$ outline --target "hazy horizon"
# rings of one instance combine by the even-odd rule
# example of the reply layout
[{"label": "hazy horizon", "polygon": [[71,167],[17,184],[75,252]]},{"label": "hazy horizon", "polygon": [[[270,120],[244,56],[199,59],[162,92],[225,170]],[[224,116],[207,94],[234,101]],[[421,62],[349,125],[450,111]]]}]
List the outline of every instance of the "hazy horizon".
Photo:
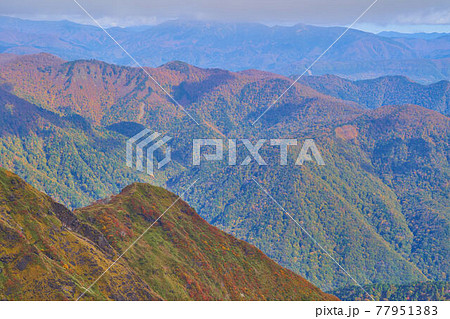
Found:
[{"label": "hazy horizon", "polygon": [[215,0],[154,0],[150,1],[140,0],[130,0],[126,1],[118,0],[98,0],[89,2],[85,0],[70,0],[66,1],[52,0],[43,0],[38,2],[30,0],[19,0],[17,1],[0,3],[0,15],[38,21],[55,21],[66,20],[82,24],[93,25],[94,23],[81,6],[104,27],[123,27],[155,25],[172,20],[182,20],[212,22],[239,23],[258,23],[270,26],[278,25],[283,26],[291,26],[300,23],[321,26],[349,26],[364,12],[363,16],[352,28],[375,33],[383,31],[393,31],[407,33],[430,32],[450,32],[450,7],[447,0],[430,0],[426,2],[419,0],[342,0],[338,1],[320,0],[250,0],[243,2],[239,0],[230,0],[226,2]]},{"label": "hazy horizon", "polygon": [[[301,24],[322,27],[347,27],[347,25],[306,23],[301,21],[289,23],[268,23],[253,21],[246,22],[244,21],[225,21],[206,19],[184,18],[178,18],[166,19],[149,23],[141,22],[143,23],[117,25],[113,23],[105,23],[98,20],[104,28],[121,28],[150,27],[159,25],[168,22],[173,22],[177,21],[186,22],[212,23],[223,24],[258,24],[270,27],[280,26],[281,27],[290,27]],[[352,29],[373,33],[388,32],[396,32],[408,34],[421,33],[450,33],[450,25],[391,25],[385,26],[373,24],[361,23],[363,24],[356,24]],[[99,27],[90,19],[62,16],[58,18],[55,15],[53,18],[41,16],[24,16],[0,14],[0,17],[4,17],[15,18],[23,20],[38,22],[63,22],[65,21],[78,24]],[[106,22],[106,17],[102,19]]]}]

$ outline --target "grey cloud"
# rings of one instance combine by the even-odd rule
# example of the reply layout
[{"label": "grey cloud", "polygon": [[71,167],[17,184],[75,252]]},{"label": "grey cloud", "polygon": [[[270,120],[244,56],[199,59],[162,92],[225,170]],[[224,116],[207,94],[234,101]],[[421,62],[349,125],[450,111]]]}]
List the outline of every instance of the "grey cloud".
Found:
[{"label": "grey cloud", "polygon": [[[77,0],[95,17],[112,25],[123,25],[154,24],[162,20],[178,18],[244,22],[253,22],[290,24],[300,22],[313,24],[334,25],[346,25],[353,22],[355,18],[375,0],[242,0],[196,0],[192,1],[180,0],[154,0],[150,1],[140,0],[97,0],[93,1],[83,0]],[[362,19],[363,23],[382,24],[450,24],[450,6],[448,0],[379,0],[375,5]],[[27,17],[31,18],[56,19],[67,18],[81,22],[90,22],[73,0],[17,0],[15,1],[1,1],[0,6],[0,14]]]}]

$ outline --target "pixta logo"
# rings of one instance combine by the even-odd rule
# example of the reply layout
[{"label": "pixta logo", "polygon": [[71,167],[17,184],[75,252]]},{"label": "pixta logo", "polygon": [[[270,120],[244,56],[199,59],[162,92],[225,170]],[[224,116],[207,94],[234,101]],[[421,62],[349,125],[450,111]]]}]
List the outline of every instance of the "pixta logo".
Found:
[{"label": "pixta logo", "polygon": [[[200,165],[202,156],[201,155],[202,146],[207,147],[205,146],[213,147],[215,151],[213,154],[203,154],[203,158],[208,161],[221,161],[224,157],[224,149],[223,140],[219,139],[193,139],[193,165]],[[307,161],[313,161],[313,157],[317,164],[323,166],[325,163],[313,139],[307,139],[303,144],[297,157],[294,165],[302,165]],[[260,149],[268,142],[264,139],[257,140],[254,145],[249,139],[240,139],[249,154],[239,165],[247,165],[251,163],[252,159],[255,160],[258,165],[267,165],[267,163],[259,153]],[[278,164],[283,166],[288,165],[288,146],[297,146],[299,142],[295,139],[270,139],[270,146],[279,147],[280,154]],[[232,166],[237,165],[237,139],[228,139],[228,165]]]},{"label": "pixta logo", "polygon": [[[127,141],[126,148],[126,165],[131,168],[133,167],[133,148],[136,143],[136,169],[141,172],[144,171],[144,164],[146,162],[147,174],[154,176],[154,153],[170,140],[171,140],[171,137],[165,136],[155,142],[161,135],[161,134],[157,132],[151,133],[149,129],[145,129],[134,136]],[[157,163],[158,169],[160,169],[171,161],[171,150],[170,146],[166,146],[164,154],[164,158]],[[144,150],[146,155],[144,158]]]},{"label": "pixta logo", "polygon": [[[261,139],[253,143],[248,139],[230,139],[225,141],[221,139],[193,139],[192,148],[192,165],[197,166],[206,161],[224,161],[225,149],[224,144],[226,143],[228,152],[227,159],[230,166],[239,165],[243,166],[248,165],[254,160],[258,165],[268,165],[266,160],[261,156],[260,151],[263,146],[268,143],[279,150],[278,164],[282,166],[288,165],[288,147],[299,146],[298,139]],[[133,168],[133,154],[135,153],[136,162],[135,166],[137,170],[143,172],[145,163],[147,174],[154,176],[154,170],[155,152],[165,145],[165,148],[160,150],[163,154],[163,158],[156,163],[159,170],[171,161],[171,147],[165,144],[173,138],[166,136],[161,137],[161,134],[157,132],[151,133],[149,129],[145,129],[134,136],[127,141],[126,150],[126,163],[128,167]],[[308,161],[315,161],[319,166],[326,165],[313,139],[308,139],[302,144],[294,165],[302,165]],[[246,152],[246,156],[242,161],[238,162],[237,149],[237,143],[242,143]],[[136,144],[136,151],[133,149]]]}]

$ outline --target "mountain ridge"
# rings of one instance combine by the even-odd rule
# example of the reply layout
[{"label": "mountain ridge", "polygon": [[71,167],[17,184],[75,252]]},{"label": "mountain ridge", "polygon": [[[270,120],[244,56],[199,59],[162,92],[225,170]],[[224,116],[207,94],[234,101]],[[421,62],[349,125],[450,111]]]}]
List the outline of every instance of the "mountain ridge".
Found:
[{"label": "mountain ridge", "polygon": [[[72,61],[66,62],[49,54],[38,54],[18,57],[1,64],[2,78],[1,84],[10,86],[12,92],[32,103],[53,111],[65,113],[75,112],[101,125],[110,125],[120,121],[129,120],[136,121],[137,115],[141,113],[140,103],[144,103],[146,118],[141,121],[142,124],[155,125],[153,118],[160,117],[169,122],[169,115],[175,116],[176,121],[181,121],[182,110],[139,68],[125,67],[118,66],[99,61]],[[220,105],[212,112],[205,107],[212,103],[233,103],[228,113],[220,119],[222,123],[214,127],[222,132],[226,124],[231,124],[236,128],[242,121],[249,122],[255,119],[271,102],[274,92],[281,94],[291,83],[290,79],[273,73],[256,71],[234,72],[218,69],[203,69],[181,62],[170,62],[158,68],[144,68],[157,81],[190,113],[211,123],[217,123],[217,119],[213,118],[210,113],[217,113]],[[296,105],[301,104],[312,112],[317,120],[321,112],[318,108],[326,106],[335,110],[336,116],[354,113],[361,108],[358,104],[329,97],[301,84],[296,84],[280,102],[281,106],[285,105],[289,109],[279,116],[280,120],[288,114],[293,112]]]},{"label": "mountain ridge", "polygon": [[[177,197],[164,189],[144,184],[133,184],[127,187],[119,194],[73,213],[43,194],[35,190],[15,175],[0,167],[0,197],[2,204],[0,214],[0,235],[5,241],[0,247],[0,295],[3,300],[57,300],[61,299],[102,300],[288,300],[338,300],[333,296],[322,292],[304,279],[290,271],[279,266],[254,247],[227,234],[208,224],[185,203],[181,199],[160,219],[162,211],[167,212],[166,202],[173,202]],[[128,246],[138,234],[155,220],[159,220],[144,237],[132,247]],[[191,244],[202,245],[204,249],[192,250]],[[81,244],[91,248],[82,251],[77,249]],[[127,255],[119,260],[119,255],[127,249]],[[23,252],[16,249],[20,242],[24,247]],[[93,287],[89,286],[98,277],[98,282]],[[128,240],[118,245],[119,238]],[[85,287],[90,288],[82,297]],[[54,279],[50,278],[56,273],[60,274]],[[96,259],[102,260],[100,264],[95,263]],[[200,235],[202,240],[192,238]],[[112,269],[106,268],[114,262]]]},{"label": "mountain ridge", "polygon": [[332,75],[326,75],[322,76],[307,76],[300,79],[300,82],[324,94],[345,100],[356,102],[370,109],[377,108],[384,105],[392,105],[415,104],[424,107],[429,108],[448,116],[450,113],[450,82],[445,80],[427,85],[422,85],[411,80],[403,76],[386,76],[370,80],[351,81]]}]

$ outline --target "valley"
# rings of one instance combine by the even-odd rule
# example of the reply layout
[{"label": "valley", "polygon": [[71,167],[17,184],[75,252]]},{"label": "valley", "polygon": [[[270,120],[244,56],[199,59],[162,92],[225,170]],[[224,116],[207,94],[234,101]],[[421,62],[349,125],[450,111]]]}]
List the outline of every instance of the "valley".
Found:
[{"label": "valley", "polygon": [[[410,84],[408,96],[416,96],[416,100],[388,99],[375,104],[368,103],[352,89],[344,96],[337,85],[332,89],[327,77],[298,83],[255,126],[250,125],[291,82],[290,78],[267,72],[250,70],[239,72],[198,68],[182,62],[172,62],[157,68],[145,68],[201,123],[196,124],[168,99],[140,69],[114,65],[98,61],[66,61],[48,54],[0,58],[1,163],[3,167],[18,174],[31,184],[72,209],[88,206],[94,201],[116,194],[126,186],[135,182],[145,182],[164,187],[178,194],[193,180],[199,179],[198,185],[186,194],[186,200],[208,222],[222,230],[257,247],[276,262],[302,276],[326,292],[354,284],[279,208],[255,183],[254,178],[350,273],[363,285],[387,283],[395,285],[429,281],[448,281],[449,190],[449,117],[436,111],[448,93],[443,89],[441,102],[431,103],[427,97],[418,102],[424,87]],[[192,165],[192,138],[225,138],[238,139],[281,138],[314,139],[325,162],[325,167],[312,162],[297,167],[293,162],[302,145],[290,147],[288,152],[289,164],[283,167],[273,164],[259,166],[253,161],[248,165],[229,166],[224,163],[206,163],[198,168]],[[172,136],[172,162],[152,177],[125,167],[125,144],[127,139],[145,128]],[[277,150],[263,147],[260,155],[277,158]],[[393,96],[404,91],[404,84],[395,86],[393,81],[389,86]],[[246,156],[243,144],[238,145],[241,156]],[[124,249],[120,239],[115,249]]]}]

